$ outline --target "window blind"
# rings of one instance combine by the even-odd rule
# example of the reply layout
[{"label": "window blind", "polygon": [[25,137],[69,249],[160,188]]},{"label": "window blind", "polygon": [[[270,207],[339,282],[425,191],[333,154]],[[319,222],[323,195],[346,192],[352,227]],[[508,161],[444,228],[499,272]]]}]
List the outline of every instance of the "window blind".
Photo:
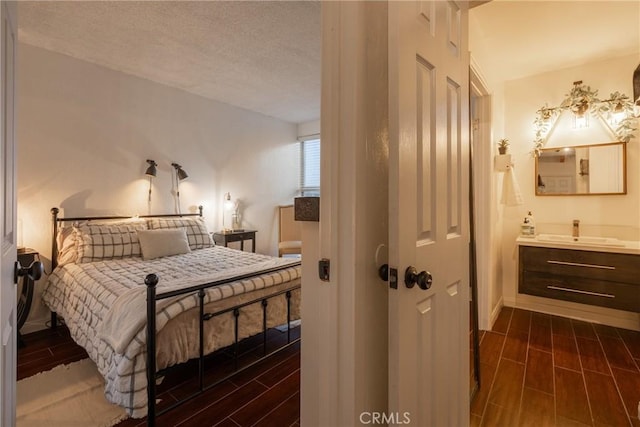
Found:
[{"label": "window blind", "polygon": [[319,195],[320,189],[320,139],[301,141],[301,148],[300,187],[300,191],[302,196]]}]

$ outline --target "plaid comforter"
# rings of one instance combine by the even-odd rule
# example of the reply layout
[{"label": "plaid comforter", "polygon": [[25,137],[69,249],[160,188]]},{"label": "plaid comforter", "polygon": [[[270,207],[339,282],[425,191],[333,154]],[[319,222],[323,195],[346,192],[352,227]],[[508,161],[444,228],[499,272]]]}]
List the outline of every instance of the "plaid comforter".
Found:
[{"label": "plaid comforter", "polygon": [[[43,293],[43,300],[48,307],[63,317],[75,341],[85,349],[105,379],[105,395],[108,400],[124,407],[133,418],[145,416],[147,399],[146,360],[146,321],[131,333],[131,338],[118,351],[109,339],[105,339],[105,330],[109,331],[109,325],[103,324],[105,319],[117,320],[119,316],[130,316],[131,312],[112,312],[119,307],[128,307],[118,302],[125,296],[145,287],[144,280],[147,274],[154,273],[160,278],[158,293],[196,284],[201,284],[228,277],[230,273],[235,276],[279,266],[284,268],[276,272],[211,288],[206,292],[205,303],[211,303],[250,292],[273,287],[283,283],[298,281],[301,275],[300,267],[286,267],[294,261],[215,246],[211,248],[199,249],[186,254],[144,261],[140,258],[133,258],[77,264],[67,264],[56,269],[49,277]],[[198,299],[194,293],[173,300],[158,308],[157,321],[158,335],[168,321],[198,305]],[[208,351],[212,351],[229,343],[220,342],[209,345]],[[249,331],[243,335],[256,333]],[[167,366],[157,366],[161,369]]]}]

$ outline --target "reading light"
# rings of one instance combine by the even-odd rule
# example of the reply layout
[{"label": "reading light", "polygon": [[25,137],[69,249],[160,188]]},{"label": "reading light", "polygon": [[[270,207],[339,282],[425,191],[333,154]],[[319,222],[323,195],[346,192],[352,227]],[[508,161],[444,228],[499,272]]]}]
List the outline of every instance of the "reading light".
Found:
[{"label": "reading light", "polygon": [[176,172],[176,176],[179,181],[186,179],[188,176],[188,174],[182,169],[181,165],[180,165],[176,163],[172,163],[172,166],[175,168]]},{"label": "reading light", "polygon": [[179,182],[187,178],[188,174],[182,169],[182,166],[176,163],[172,163],[171,165],[175,168],[176,176],[176,186],[177,208],[177,213],[181,215],[180,197],[179,186]]},{"label": "reading light", "polygon": [[145,175],[152,177],[155,177],[157,174],[157,163],[153,160],[147,159],[146,161],[149,165],[149,166],[146,170]]},{"label": "reading light", "polygon": [[154,178],[157,174],[157,168],[156,170],[157,163],[153,160],[147,159],[146,161],[149,165],[147,169],[146,170],[145,175],[149,177],[148,202],[150,206],[151,200],[152,188],[152,184],[153,176]]}]

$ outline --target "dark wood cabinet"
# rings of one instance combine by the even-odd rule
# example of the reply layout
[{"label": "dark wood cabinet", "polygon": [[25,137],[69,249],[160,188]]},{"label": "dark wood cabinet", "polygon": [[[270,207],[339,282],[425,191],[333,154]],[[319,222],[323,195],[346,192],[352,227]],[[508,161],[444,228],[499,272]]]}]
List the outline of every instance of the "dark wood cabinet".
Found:
[{"label": "dark wood cabinet", "polygon": [[519,292],[525,294],[617,309],[635,312],[640,312],[640,255],[527,246],[519,246]]}]

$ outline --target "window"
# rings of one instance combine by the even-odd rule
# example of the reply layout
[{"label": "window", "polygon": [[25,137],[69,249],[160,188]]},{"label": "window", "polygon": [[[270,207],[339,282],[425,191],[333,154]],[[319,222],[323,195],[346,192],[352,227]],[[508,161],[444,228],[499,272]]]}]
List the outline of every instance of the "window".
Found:
[{"label": "window", "polygon": [[304,140],[300,142],[300,192],[302,196],[319,196],[320,186],[320,139]]}]

